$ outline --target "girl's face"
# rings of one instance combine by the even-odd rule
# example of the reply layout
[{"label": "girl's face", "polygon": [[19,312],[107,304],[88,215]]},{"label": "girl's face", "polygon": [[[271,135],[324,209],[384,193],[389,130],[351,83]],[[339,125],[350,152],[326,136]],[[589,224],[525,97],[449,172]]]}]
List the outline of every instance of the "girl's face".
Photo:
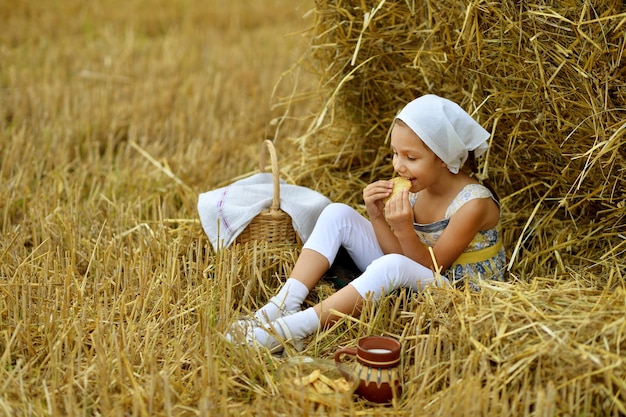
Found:
[{"label": "girl's face", "polygon": [[442,168],[447,170],[445,163],[438,158],[409,127],[400,121],[396,121],[391,133],[391,147],[393,151],[393,166],[395,171],[401,176],[411,180],[411,187],[410,192],[414,193],[422,190],[433,184],[442,172]]}]

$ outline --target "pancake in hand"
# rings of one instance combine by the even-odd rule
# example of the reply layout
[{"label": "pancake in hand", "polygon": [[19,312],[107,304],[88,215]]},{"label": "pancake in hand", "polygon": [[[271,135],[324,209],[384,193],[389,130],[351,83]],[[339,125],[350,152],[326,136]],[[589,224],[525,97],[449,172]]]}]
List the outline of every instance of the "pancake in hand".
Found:
[{"label": "pancake in hand", "polygon": [[411,181],[405,178],[401,177],[396,177],[392,179],[393,183],[394,183],[392,191],[390,195],[383,200],[386,205],[388,201],[394,196],[400,193],[404,190],[409,190],[411,187]]}]

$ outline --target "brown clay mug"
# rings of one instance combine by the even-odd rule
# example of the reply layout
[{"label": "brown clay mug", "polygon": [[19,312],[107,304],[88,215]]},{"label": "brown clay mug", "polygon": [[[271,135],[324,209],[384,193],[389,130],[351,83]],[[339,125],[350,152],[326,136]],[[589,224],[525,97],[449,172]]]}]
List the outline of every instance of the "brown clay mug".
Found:
[{"label": "brown clay mug", "polygon": [[369,401],[377,403],[387,403],[400,395],[402,383],[400,375],[401,351],[401,344],[396,340],[390,337],[380,336],[371,336],[359,339],[356,349],[345,347],[338,350],[334,356],[335,362],[340,363],[343,355],[351,355],[356,356],[356,372],[360,381],[356,393]]}]

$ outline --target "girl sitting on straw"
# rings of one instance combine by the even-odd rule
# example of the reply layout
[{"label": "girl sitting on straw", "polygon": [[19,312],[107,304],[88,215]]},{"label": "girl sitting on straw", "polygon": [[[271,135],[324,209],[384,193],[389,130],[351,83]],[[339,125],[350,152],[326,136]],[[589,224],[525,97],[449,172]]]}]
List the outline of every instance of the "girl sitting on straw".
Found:
[{"label": "girl sitting on straw", "polygon": [[[411,188],[393,196],[385,205],[384,200],[391,195],[393,181],[379,180],[365,187],[363,194],[369,221],[346,204],[334,203],[326,207],[320,216],[310,237],[306,242],[289,278],[277,294],[251,317],[234,323],[227,335],[228,340],[264,346],[270,349],[280,348],[283,341],[296,341],[312,334],[319,328],[339,319],[335,312],[359,316],[365,298],[376,300],[402,286],[418,291],[430,284],[454,283],[471,277],[504,280],[505,256],[499,231],[500,207],[495,194],[466,173],[459,171],[463,164],[486,151],[490,134],[457,104],[435,95],[425,95],[407,104],[397,116],[391,134],[394,170],[400,176],[410,180]],[[301,311],[301,306],[309,293],[333,263],[340,247],[345,247],[362,274],[319,304]]]}]

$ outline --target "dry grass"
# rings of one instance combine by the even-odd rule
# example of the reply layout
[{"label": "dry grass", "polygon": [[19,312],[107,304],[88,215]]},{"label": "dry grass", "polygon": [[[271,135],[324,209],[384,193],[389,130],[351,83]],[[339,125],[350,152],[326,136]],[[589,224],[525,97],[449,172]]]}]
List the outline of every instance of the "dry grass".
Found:
[{"label": "dry grass", "polygon": [[[301,18],[310,6],[280,0],[210,4],[191,0],[88,3],[77,0],[0,2],[0,182],[0,414],[9,416],[80,415],[306,415],[281,396],[275,376],[280,359],[258,350],[233,346],[224,341],[223,332],[235,317],[263,303],[287,275],[299,248],[252,245],[212,253],[196,216],[197,195],[251,171],[256,164],[260,139],[275,137],[285,177],[313,185],[334,198],[358,204],[362,184],[387,170],[384,151],[385,113],[363,121],[341,106],[328,106],[335,123],[319,117],[318,93],[342,78],[319,81],[290,69],[310,46],[298,36],[282,36],[308,28],[312,20]],[[504,190],[511,247],[522,235],[528,251],[518,256],[514,271],[522,279],[510,284],[490,284],[477,294],[465,289],[437,289],[422,294],[396,293],[367,308],[360,320],[348,318],[309,340],[304,354],[325,357],[364,334],[386,334],[398,337],[404,344],[405,395],[394,405],[376,408],[357,399],[346,409],[328,411],[328,415],[625,415],[626,387],[623,265],[623,132],[617,116],[623,108],[589,117],[575,132],[588,132],[601,121],[611,122],[614,130],[595,133],[584,149],[569,149],[589,168],[559,177],[557,189],[546,185],[561,167],[537,158],[537,177],[521,188],[514,166],[536,154],[520,157],[519,137],[510,132],[527,132],[531,123],[504,124],[519,114],[506,108],[484,122],[498,131],[497,156],[511,176],[499,183]],[[558,198],[585,210],[596,201],[604,220],[557,215]],[[581,243],[608,241],[601,252],[579,251],[575,257],[557,257],[589,230],[598,230]],[[371,145],[356,147],[337,136],[362,137],[361,125],[369,124]],[[334,290],[325,282],[308,298],[310,304]],[[357,15],[343,14],[346,25],[356,27],[351,39],[359,39]],[[468,19],[466,42],[481,33]],[[381,15],[403,22],[404,13],[381,11]],[[546,104],[546,118],[556,124],[551,115],[561,108]],[[356,60],[367,60],[364,41]],[[440,51],[422,54],[440,62]],[[590,182],[593,194],[575,187]],[[553,19],[547,10],[536,18]],[[572,71],[568,60],[559,71]],[[610,200],[602,187],[613,187]],[[552,202],[545,212],[541,201]]]}]

